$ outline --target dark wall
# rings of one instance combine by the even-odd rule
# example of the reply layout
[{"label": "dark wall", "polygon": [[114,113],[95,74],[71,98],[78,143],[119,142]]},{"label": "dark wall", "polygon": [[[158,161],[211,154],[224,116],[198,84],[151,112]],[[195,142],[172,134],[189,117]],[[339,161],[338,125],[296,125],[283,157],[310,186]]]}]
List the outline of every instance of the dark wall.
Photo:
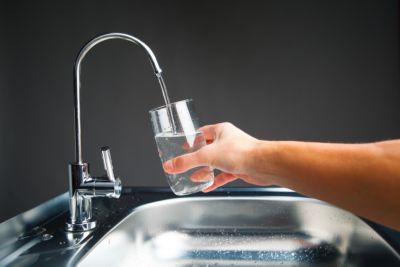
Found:
[{"label": "dark wall", "polygon": [[[4,48],[5,42],[2,41],[4,37],[5,31],[4,22],[3,17],[4,19],[4,13],[3,9],[0,9],[0,51],[0,182],[2,183],[4,179],[5,179],[5,157],[6,152],[4,148],[5,142],[5,137],[4,139],[6,129],[5,127],[6,109],[6,105],[5,107],[6,102],[5,98],[6,94],[5,95],[6,90],[5,73],[5,59],[4,61],[5,50]],[[7,214],[0,212],[0,222],[4,219]],[[3,186],[4,185],[0,184],[0,194],[3,194],[4,190],[3,191]],[[3,206],[2,204],[0,210],[3,211]],[[0,197],[0,201],[3,201],[3,197]]]},{"label": "dark wall", "polygon": [[[110,1],[103,3],[96,1],[3,1],[2,8],[1,60],[0,85],[2,152],[5,156],[1,161],[0,222],[67,190],[67,164],[74,159],[73,120],[73,66],[76,55],[85,42],[97,35],[114,31],[130,33],[142,39],[153,49],[162,67],[172,101],[193,97],[204,124],[226,121],[230,121],[259,138],[349,142],[361,142],[400,137],[398,10],[398,1],[374,1],[163,1]],[[99,146],[107,145],[111,146],[115,170],[126,185],[154,186],[166,184],[158,157],[147,110],[162,104],[162,96],[148,60],[140,49],[122,41],[110,41],[99,46],[88,55],[84,63],[82,97],[84,158],[91,163],[93,173],[102,172]]]}]

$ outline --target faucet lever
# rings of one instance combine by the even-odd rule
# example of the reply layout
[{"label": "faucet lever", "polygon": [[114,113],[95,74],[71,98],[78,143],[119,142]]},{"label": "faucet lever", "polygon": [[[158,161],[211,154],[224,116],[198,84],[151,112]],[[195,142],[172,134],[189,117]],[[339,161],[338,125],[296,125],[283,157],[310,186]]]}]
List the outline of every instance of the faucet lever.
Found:
[{"label": "faucet lever", "polygon": [[110,148],[107,146],[101,148],[104,168],[110,181],[115,182],[115,177],[114,175],[112,161],[110,152]]}]

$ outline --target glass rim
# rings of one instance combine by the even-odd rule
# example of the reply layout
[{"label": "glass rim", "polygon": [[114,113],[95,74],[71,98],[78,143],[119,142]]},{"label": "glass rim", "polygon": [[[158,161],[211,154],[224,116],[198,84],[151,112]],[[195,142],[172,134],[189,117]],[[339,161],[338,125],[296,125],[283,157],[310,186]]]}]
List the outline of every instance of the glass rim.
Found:
[{"label": "glass rim", "polygon": [[166,109],[168,107],[176,106],[176,104],[183,102],[193,102],[193,99],[191,98],[187,99],[186,99],[174,102],[167,105],[163,105],[152,109],[148,111],[150,112],[148,113],[153,113],[163,109]]}]

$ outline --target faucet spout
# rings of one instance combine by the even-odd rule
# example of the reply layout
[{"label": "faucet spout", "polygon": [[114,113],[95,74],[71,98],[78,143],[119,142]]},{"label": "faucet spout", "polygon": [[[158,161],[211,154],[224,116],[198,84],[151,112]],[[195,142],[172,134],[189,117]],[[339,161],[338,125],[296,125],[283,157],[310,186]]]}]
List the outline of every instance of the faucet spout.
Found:
[{"label": "faucet spout", "polygon": [[[66,224],[66,231],[87,231],[96,227],[96,222],[93,218],[91,201],[93,197],[101,197],[118,198],[121,193],[121,179],[115,178],[109,148],[104,146],[102,149],[102,154],[104,166],[106,172],[105,176],[97,178],[92,177],[89,173],[89,165],[83,161],[82,155],[81,126],[81,104],[80,100],[81,80],[81,65],[85,57],[90,50],[98,44],[104,41],[112,39],[122,39],[133,43],[144,49],[148,56],[157,78],[161,86],[165,86],[161,74],[162,71],[153,52],[144,42],[133,36],[122,33],[109,33],[97,37],[88,42],[80,51],[75,63],[74,76],[75,136],[75,162],[69,165],[69,182],[70,204],[70,217]],[[164,95],[166,99],[169,97]]]},{"label": "faucet spout", "polygon": [[80,106],[81,72],[81,64],[88,52],[98,44],[105,41],[113,39],[120,39],[128,41],[135,44],[144,49],[148,56],[151,64],[154,70],[155,74],[159,81],[162,80],[161,77],[162,69],[161,69],[155,56],[151,49],[143,42],[139,39],[131,35],[126,34],[122,33],[109,33],[97,37],[88,42],[81,50],[76,60],[74,71],[74,82],[75,116],[75,158],[77,163],[83,163],[82,157],[81,136],[81,117]]}]

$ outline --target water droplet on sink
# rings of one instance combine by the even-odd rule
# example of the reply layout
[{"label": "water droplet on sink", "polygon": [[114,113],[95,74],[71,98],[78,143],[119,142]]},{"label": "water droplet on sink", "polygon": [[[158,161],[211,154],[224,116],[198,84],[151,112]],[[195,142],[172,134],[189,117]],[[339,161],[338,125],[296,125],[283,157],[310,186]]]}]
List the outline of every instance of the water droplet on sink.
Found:
[{"label": "water droplet on sink", "polygon": [[42,236],[42,240],[45,241],[49,240],[53,238],[53,235],[47,234],[43,234]]}]

